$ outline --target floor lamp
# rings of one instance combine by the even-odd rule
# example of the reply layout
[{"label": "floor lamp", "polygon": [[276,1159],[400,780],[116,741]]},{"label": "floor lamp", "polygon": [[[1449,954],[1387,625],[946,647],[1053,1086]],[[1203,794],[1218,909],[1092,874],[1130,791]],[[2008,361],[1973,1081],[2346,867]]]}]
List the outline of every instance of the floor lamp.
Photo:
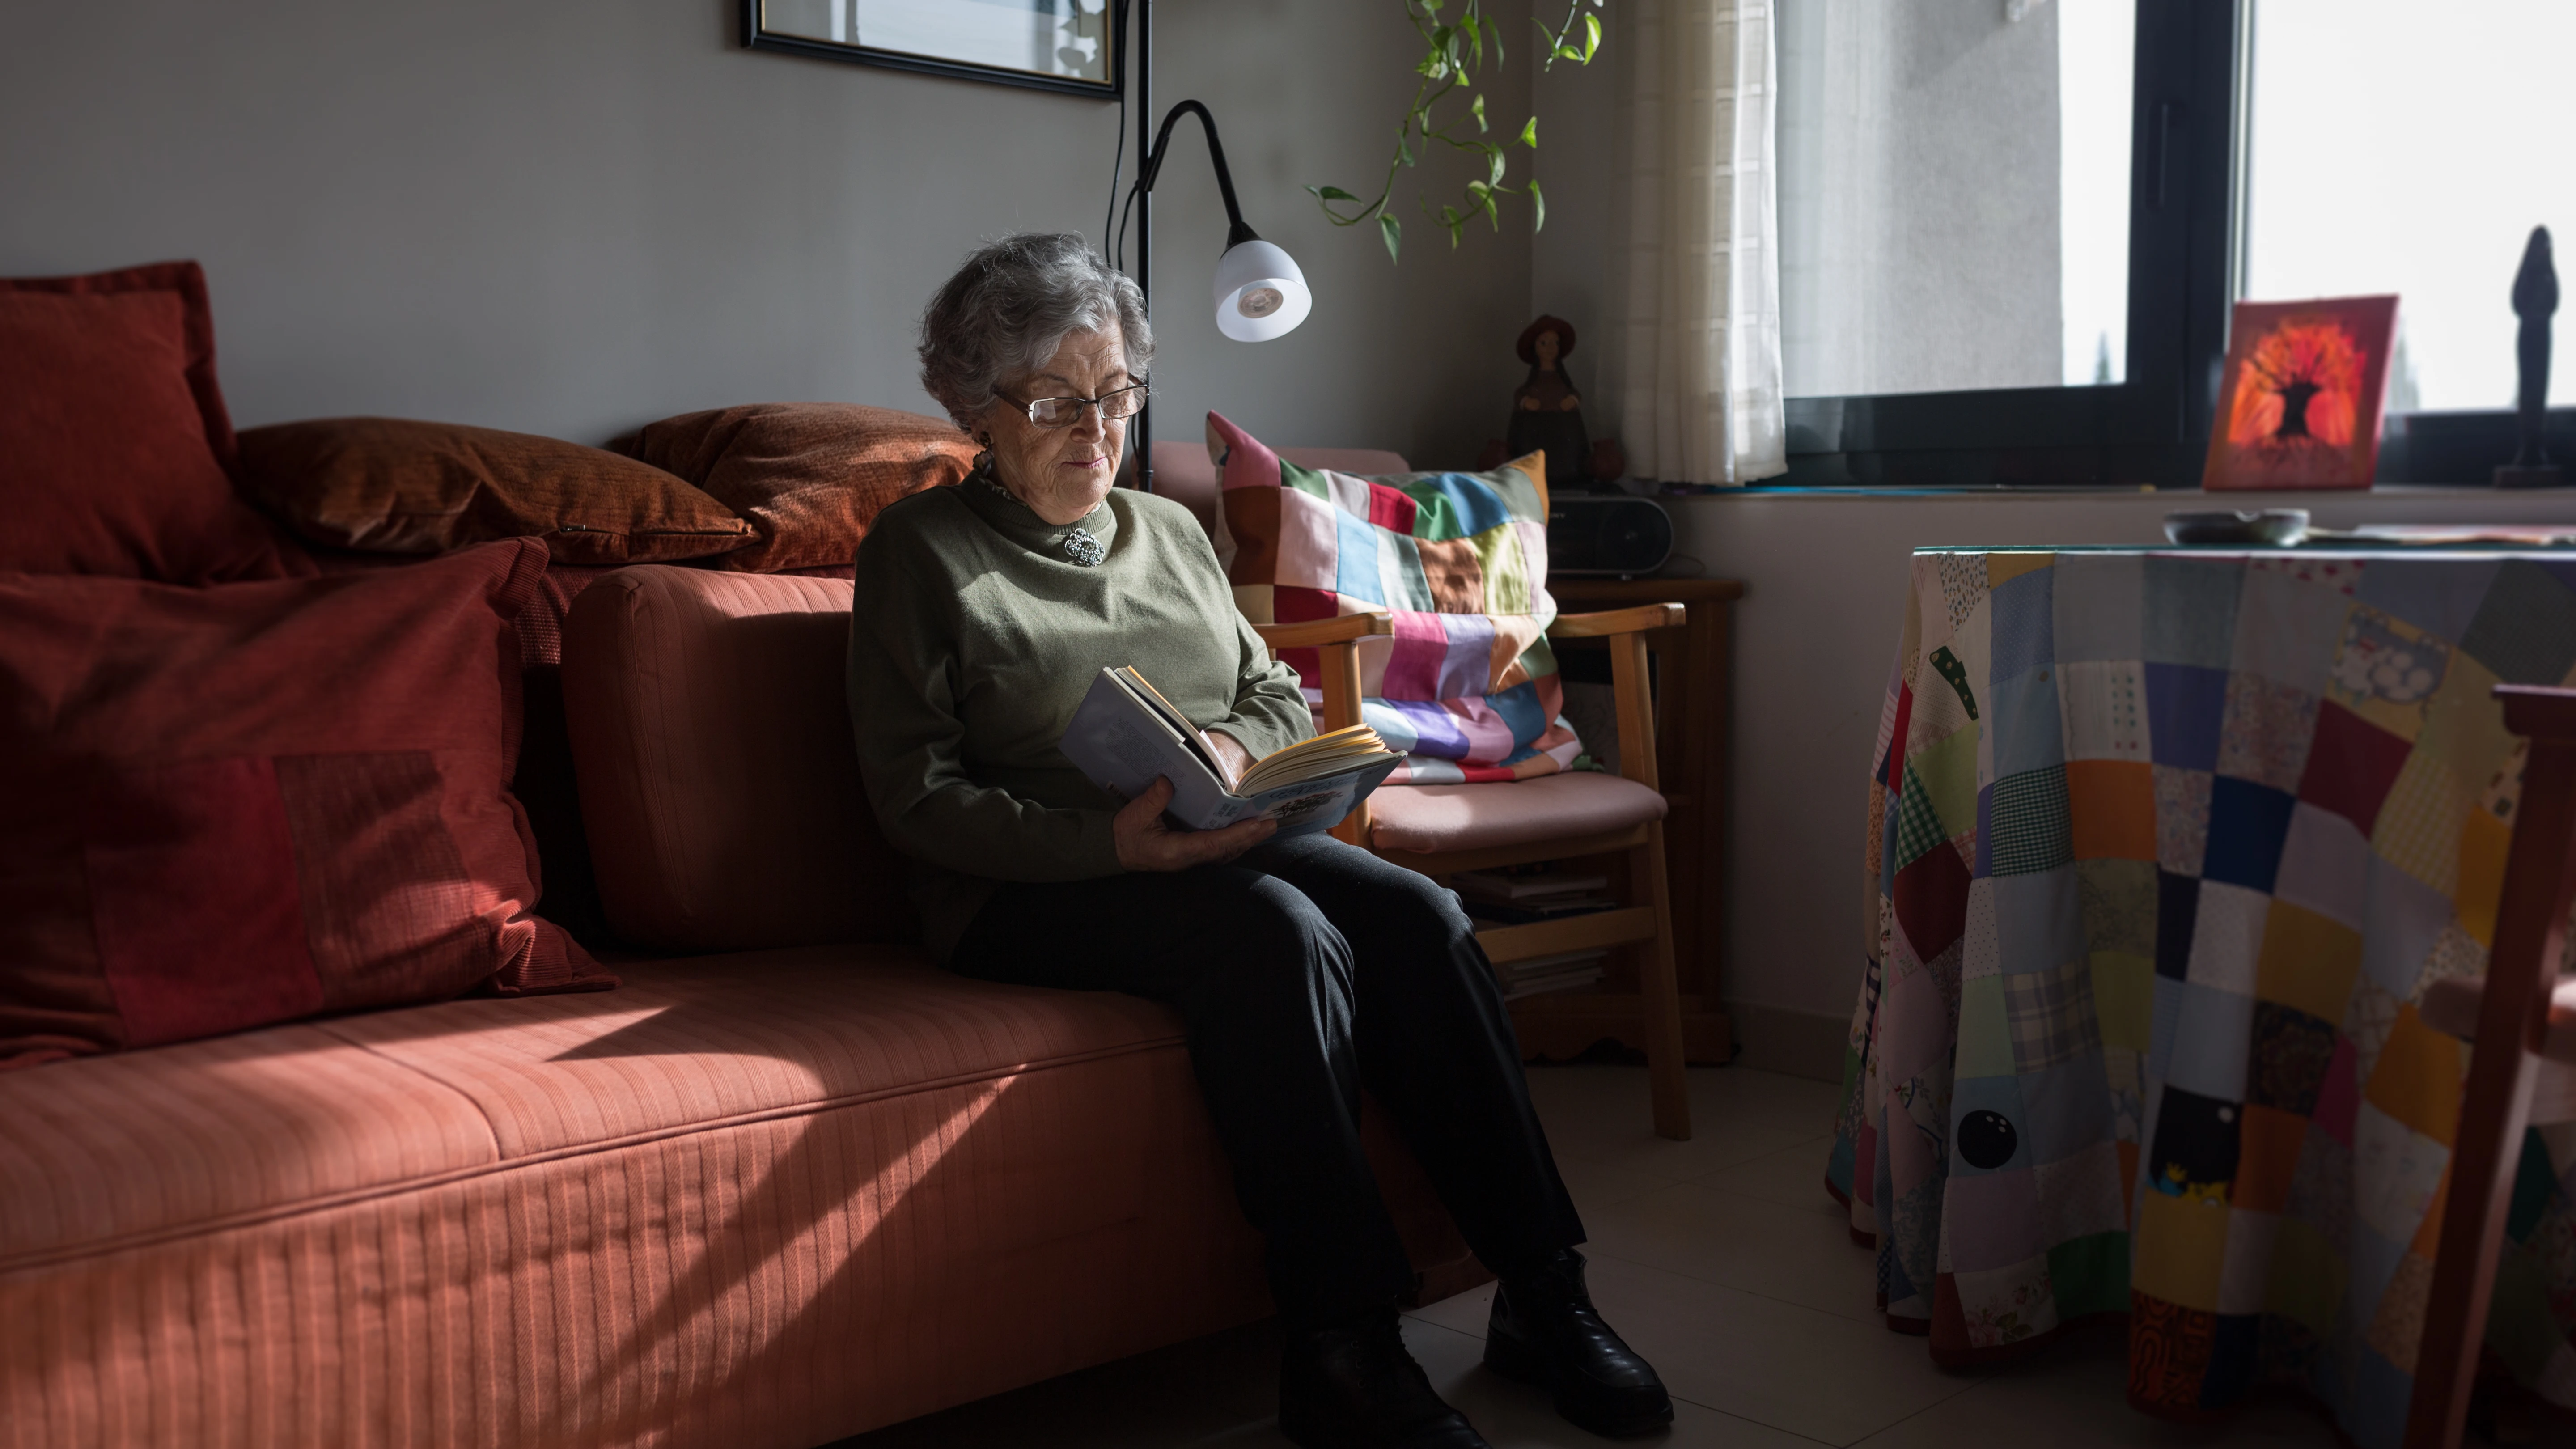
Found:
[{"label": "floor lamp", "polygon": [[[1269,340],[1295,329],[1311,311],[1312,295],[1299,267],[1281,247],[1262,239],[1244,222],[1213,118],[1206,107],[1194,98],[1176,104],[1153,131],[1151,80],[1152,0],[1134,0],[1136,15],[1134,80],[1140,162],[1131,197],[1139,236],[1132,276],[1150,306],[1152,221],[1151,192],[1166,156],[1174,128],[1184,114],[1196,115],[1203,129],[1230,224],[1226,244],[1214,272],[1213,303],[1218,330],[1231,339],[1249,342]],[[1135,453],[1137,487],[1153,491],[1151,398],[1131,425],[1130,440]]]}]

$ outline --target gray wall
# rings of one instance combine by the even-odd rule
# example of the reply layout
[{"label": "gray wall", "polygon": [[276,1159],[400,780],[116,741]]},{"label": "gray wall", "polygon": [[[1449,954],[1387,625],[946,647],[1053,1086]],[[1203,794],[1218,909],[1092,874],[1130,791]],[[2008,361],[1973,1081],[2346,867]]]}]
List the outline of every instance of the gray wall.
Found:
[{"label": "gray wall", "polygon": [[[740,50],[731,0],[453,0],[437,5],[135,0],[116,5],[13,6],[0,47],[0,275],[71,273],[184,256],[208,267],[227,397],[242,425],[351,412],[424,417],[594,440],[672,412],[755,400],[834,399],[931,410],[914,379],[911,324],[924,300],[978,238],[1022,228],[1100,228],[1118,112],[1112,103]],[[1157,195],[1162,436],[1195,436],[1210,406],[1281,442],[1387,445],[1428,464],[1471,457],[1519,372],[1508,351],[1528,294],[1527,245],[1477,237],[1454,259],[1423,245],[1398,271],[1370,235],[1326,227],[1301,187],[1373,175],[1411,80],[1413,33],[1384,0],[1305,0],[1287,5],[1167,0],[1158,7],[1157,97],[1202,96],[1218,114],[1251,223],[1298,257],[1319,297],[1312,319],[1288,339],[1247,347],[1215,333],[1205,290],[1225,224],[1199,140],[1181,140]]]}]

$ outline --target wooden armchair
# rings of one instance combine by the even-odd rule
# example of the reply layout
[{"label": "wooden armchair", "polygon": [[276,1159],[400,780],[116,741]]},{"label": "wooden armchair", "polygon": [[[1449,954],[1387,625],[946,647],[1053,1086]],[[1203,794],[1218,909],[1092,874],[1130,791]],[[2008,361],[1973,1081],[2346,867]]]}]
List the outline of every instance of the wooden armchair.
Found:
[{"label": "wooden armchair", "polygon": [[[1686,611],[1678,603],[1557,617],[1549,632],[1554,639],[1598,637],[1609,643],[1618,723],[1620,774],[1566,773],[1507,784],[1401,786],[1379,792],[1333,830],[1336,836],[1436,879],[1458,872],[1572,857],[1616,854],[1625,856],[1631,901],[1619,909],[1480,932],[1486,953],[1497,965],[1565,952],[1623,946],[1638,948],[1637,997],[1648,1057],[1654,1130],[1673,1141],[1690,1137],[1683,1034],[1663,836],[1666,801],[1660,790],[1644,631],[1681,625]],[[1325,725],[1336,729],[1361,722],[1358,640],[1391,633],[1390,616],[1373,613],[1256,627],[1272,651],[1313,646],[1320,651]]]},{"label": "wooden armchair", "polygon": [[2576,880],[2576,691],[2499,685],[2506,727],[2531,740],[2485,977],[2447,978],[2428,987],[2421,1009],[2428,1023],[2473,1041],[2472,1061],[2454,1144],[2451,1173],[2404,1442],[2408,1449],[2456,1449],[2461,1443],[2527,1126],[2576,1121],[2576,980],[2559,978]]}]

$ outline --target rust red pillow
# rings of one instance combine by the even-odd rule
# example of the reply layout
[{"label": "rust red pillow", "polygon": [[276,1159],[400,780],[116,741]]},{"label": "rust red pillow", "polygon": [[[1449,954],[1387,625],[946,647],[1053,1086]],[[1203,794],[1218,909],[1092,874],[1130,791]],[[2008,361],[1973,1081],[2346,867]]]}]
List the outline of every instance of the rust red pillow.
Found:
[{"label": "rust red pillow", "polygon": [[713,561],[725,570],[771,573],[852,563],[858,543],[883,507],[912,493],[963,481],[980,450],[975,442],[944,420],[898,410],[832,403],[776,403],[738,406],[665,418],[609,446],[693,484],[752,523],[759,540]]},{"label": "rust red pillow", "polygon": [[689,559],[724,553],[753,541],[753,529],[731,510],[674,475],[630,457],[555,439],[471,426],[356,416],[250,428],[239,436],[244,489],[308,541],[338,548],[401,554],[433,554],[506,537],[541,537],[558,563],[604,566]]},{"label": "rust red pillow", "polygon": [[195,262],[173,262],[76,277],[0,279],[0,569],[117,575],[186,583],[310,575],[309,563],[236,495],[229,476],[236,443],[216,379],[212,322],[202,273]]},{"label": "rust red pillow", "polygon": [[402,568],[340,577],[189,588],[99,577],[0,575],[0,1067],[214,1035],[316,1014],[442,999],[481,987],[507,993],[592,989],[615,984],[566,934],[534,914],[538,865],[523,813],[507,789],[519,740],[520,649],[512,621],[534,596],[548,556],[541,543],[515,539]]}]

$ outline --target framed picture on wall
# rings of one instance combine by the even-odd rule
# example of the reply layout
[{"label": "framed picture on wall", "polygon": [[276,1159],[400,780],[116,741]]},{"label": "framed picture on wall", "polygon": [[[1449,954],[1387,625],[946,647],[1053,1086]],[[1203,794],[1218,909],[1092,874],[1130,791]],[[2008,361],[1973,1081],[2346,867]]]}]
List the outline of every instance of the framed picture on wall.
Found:
[{"label": "framed picture on wall", "polygon": [[742,0],[742,33],[745,47],[1114,99],[1122,83],[1125,0]]}]

